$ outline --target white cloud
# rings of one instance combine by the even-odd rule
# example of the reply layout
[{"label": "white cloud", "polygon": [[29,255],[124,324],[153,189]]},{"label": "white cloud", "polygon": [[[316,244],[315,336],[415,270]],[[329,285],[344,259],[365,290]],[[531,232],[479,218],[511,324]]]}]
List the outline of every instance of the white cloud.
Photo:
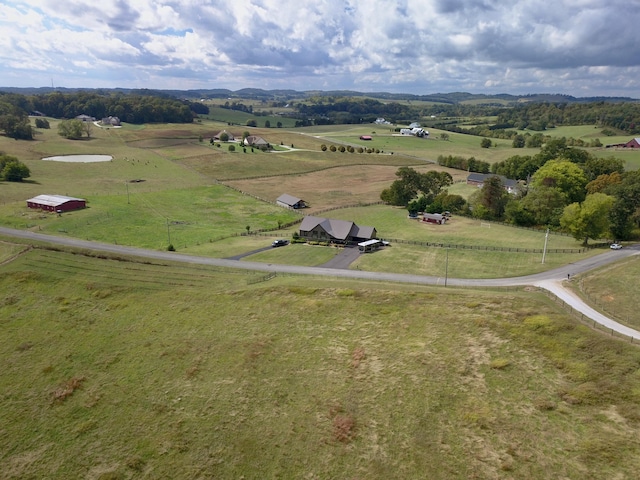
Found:
[{"label": "white cloud", "polygon": [[49,72],[59,72],[61,85],[127,87],[170,88],[185,84],[192,88],[273,88],[390,90],[423,93],[463,90],[516,93],[551,92],[637,96],[640,68],[640,37],[636,32],[640,11],[623,1],[556,0],[551,8],[543,7],[538,0],[515,0],[508,3],[496,0],[323,0],[236,0],[232,2],[205,0],[115,0],[103,3],[90,0],[0,0],[0,24],[4,34],[0,38],[0,86],[39,86],[49,84]]}]

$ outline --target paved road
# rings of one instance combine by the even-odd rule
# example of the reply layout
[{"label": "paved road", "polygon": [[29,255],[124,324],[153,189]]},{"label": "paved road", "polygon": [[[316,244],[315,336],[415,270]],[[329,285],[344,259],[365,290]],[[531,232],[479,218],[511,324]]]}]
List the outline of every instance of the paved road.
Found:
[{"label": "paved road", "polygon": [[620,324],[598,313],[561,285],[567,276],[582,273],[630,256],[640,254],[640,244],[620,250],[611,251],[555,269],[527,276],[493,279],[470,279],[450,278],[381,272],[372,272],[339,268],[315,267],[273,264],[203,257],[182,254],[175,252],[157,251],[117,245],[86,241],[78,239],[45,235],[33,232],[0,227],[0,234],[35,241],[50,243],[83,249],[100,251],[123,255],[129,255],[151,259],[268,272],[327,276],[341,278],[347,278],[427,285],[436,285],[490,287],[495,286],[499,287],[531,285],[546,289],[589,318],[617,332],[640,340],[640,332]]}]

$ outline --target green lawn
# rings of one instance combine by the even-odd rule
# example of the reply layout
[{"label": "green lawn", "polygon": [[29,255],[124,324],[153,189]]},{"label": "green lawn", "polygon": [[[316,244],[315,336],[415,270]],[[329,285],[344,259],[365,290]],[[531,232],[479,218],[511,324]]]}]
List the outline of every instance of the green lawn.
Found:
[{"label": "green lawn", "polygon": [[246,257],[245,260],[250,261],[255,261],[263,263],[289,264],[294,265],[317,266],[326,263],[336,255],[340,253],[340,249],[333,247],[326,247],[301,244],[292,244],[285,247],[281,247],[275,248]]}]

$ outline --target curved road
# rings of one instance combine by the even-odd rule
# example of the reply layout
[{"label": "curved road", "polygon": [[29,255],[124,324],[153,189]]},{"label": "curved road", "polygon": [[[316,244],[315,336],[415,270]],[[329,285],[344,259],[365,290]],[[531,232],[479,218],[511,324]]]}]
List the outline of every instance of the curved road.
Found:
[{"label": "curved road", "polygon": [[151,259],[267,272],[314,275],[428,285],[446,285],[466,287],[499,287],[532,285],[549,291],[575,309],[596,322],[626,336],[640,340],[640,332],[620,324],[596,311],[586,304],[570,290],[564,288],[562,283],[568,276],[585,272],[606,265],[622,258],[640,254],[640,244],[620,250],[611,251],[555,269],[528,276],[492,279],[470,279],[450,278],[381,272],[374,272],[334,268],[285,265],[202,257],[171,252],[159,251],[87,241],[79,239],[47,235],[26,231],[0,227],[0,234],[23,239],[50,243],[83,249],[100,251],[123,255],[129,255]]}]

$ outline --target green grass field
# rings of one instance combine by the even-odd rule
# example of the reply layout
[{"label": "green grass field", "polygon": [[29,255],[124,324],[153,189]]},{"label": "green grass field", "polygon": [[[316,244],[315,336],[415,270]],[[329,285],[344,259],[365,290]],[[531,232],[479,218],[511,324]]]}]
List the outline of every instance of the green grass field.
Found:
[{"label": "green grass field", "polygon": [[578,284],[574,286],[590,304],[618,321],[635,329],[640,329],[640,318],[637,307],[637,280],[640,274],[640,257],[636,256],[619,263],[610,265],[604,268],[579,278]]},{"label": "green grass field", "polygon": [[[581,325],[545,295],[530,288],[502,290],[455,289],[287,275],[270,278],[259,272],[158,263],[62,249],[34,247],[0,241],[0,440],[0,477],[9,479],[262,478],[464,479],[635,478],[640,467],[640,349]],[[358,204],[386,181],[390,184],[399,165],[421,165],[443,153],[494,161],[522,152],[501,141],[497,148],[479,149],[480,138],[451,134],[449,141],[386,137],[376,131],[374,142],[388,142],[395,155],[328,154],[318,148],[331,140],[353,143],[371,127],[353,126],[250,130],[278,145],[294,146],[294,151],[278,153],[233,153],[206,140],[224,128],[240,136],[245,129],[203,119],[191,125],[126,125],[121,129],[94,129],[92,139],[72,142],[58,137],[55,121],[31,143],[0,138],[0,150],[17,156],[32,169],[28,183],[0,183],[0,225],[161,250],[171,242],[180,252],[224,258],[268,247],[275,238],[290,238],[296,227],[250,236],[245,231],[276,227],[299,216],[270,203],[278,193],[324,192],[313,197],[313,207]],[[571,237],[550,235],[545,266],[541,254],[415,246],[402,243],[359,257],[351,268],[467,278],[523,275],[566,264],[599,252],[556,254],[551,250],[580,247]],[[381,205],[333,210],[325,215],[375,226],[382,237],[418,242],[506,248],[543,248],[544,233],[457,217],[443,227],[407,220],[406,210]],[[604,310],[638,328],[634,312],[639,261],[633,259],[573,282]],[[304,265],[322,265],[340,251],[336,248],[295,244],[250,255],[243,260]],[[42,192],[87,197],[89,208],[56,216],[26,209],[25,200]],[[115,160],[101,164],[69,164],[40,161],[43,156],[76,153],[112,154]],[[469,194],[469,186],[456,183],[451,192]],[[217,183],[225,178],[236,190]]]},{"label": "green grass field", "polygon": [[[366,478],[370,479],[567,478],[633,478],[640,467],[640,350],[580,326],[542,294],[522,291],[488,292],[279,276],[266,283],[253,283],[261,275],[208,268],[134,263],[34,249],[0,268],[0,321],[2,328],[0,386],[0,457],[3,478],[89,478],[104,479],[151,478]],[[1,258],[14,248],[0,243]]]},{"label": "green grass field", "polygon": [[[397,166],[411,165],[421,170],[435,167],[424,161],[433,154],[460,154],[479,157],[478,153],[512,152],[511,147],[480,149],[476,138],[452,133],[449,141],[391,136],[370,130],[371,125],[312,127],[290,131],[283,129],[250,129],[288,151],[265,153],[258,151],[229,153],[226,143],[219,147],[206,140],[224,128],[240,138],[245,129],[205,120],[189,125],[126,125],[120,129],[94,128],[90,140],[68,141],[57,135],[57,121],[52,120],[52,129],[39,131],[35,142],[14,142],[0,137],[0,148],[25,159],[32,172],[30,180],[22,183],[4,183],[0,202],[0,221],[3,225],[106,242],[162,249],[170,243],[183,252],[221,257],[236,255],[270,243],[269,237],[254,240],[238,236],[250,230],[273,229],[300,217],[271,204],[282,193],[299,194],[312,204],[311,214],[329,208],[375,202],[379,199],[379,192],[394,180]],[[464,245],[534,248],[542,248],[542,233],[503,227],[481,228],[480,223],[457,219],[442,228],[408,221],[404,210],[381,206],[337,210],[326,215],[375,226],[382,237],[411,241]],[[544,267],[536,255],[459,251],[451,255],[453,273],[462,276],[509,276],[535,272],[589,255],[550,255]],[[358,260],[357,268],[421,273],[438,271],[442,264],[443,249],[404,246]],[[89,209],[57,216],[27,209],[24,200],[42,193],[54,193],[87,198]],[[334,141],[348,143],[363,133],[373,133],[374,142],[360,142],[366,145],[390,146],[397,152],[380,154],[358,154],[322,152],[320,146]],[[41,161],[42,156],[72,153],[97,153],[114,155],[112,162],[80,164]],[[310,265],[323,263],[336,252],[328,248],[323,254],[287,256],[286,262]],[[576,242],[566,237],[553,237],[549,248],[577,248]],[[468,195],[473,189],[461,183],[451,187],[452,193]],[[275,252],[253,256],[259,261],[274,262]],[[273,232],[274,239],[281,235],[288,237],[295,231],[294,227]],[[456,178],[464,178],[465,172],[451,171]],[[219,179],[227,182],[235,191],[218,184]],[[258,202],[252,195],[267,200]]]}]

